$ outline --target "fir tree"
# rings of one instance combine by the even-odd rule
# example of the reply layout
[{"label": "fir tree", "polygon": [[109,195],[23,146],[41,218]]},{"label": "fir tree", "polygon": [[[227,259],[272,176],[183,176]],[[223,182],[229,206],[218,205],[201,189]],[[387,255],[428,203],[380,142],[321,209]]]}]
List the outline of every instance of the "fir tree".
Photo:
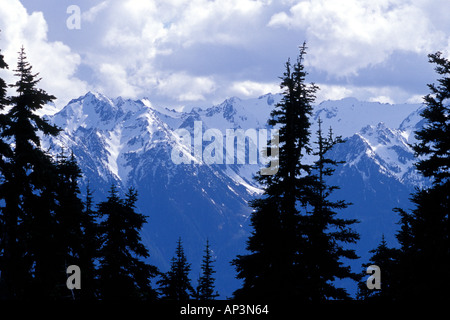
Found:
[{"label": "fir tree", "polygon": [[116,187],[112,186],[107,201],[103,202],[98,205],[98,215],[104,219],[100,224],[102,239],[102,245],[100,249],[100,261],[99,276],[100,294],[102,298],[106,300],[113,299],[145,299],[153,295],[153,291],[150,286],[150,279],[156,270],[139,259],[139,257],[148,258],[148,251],[141,242],[139,232],[146,220],[145,216],[135,212],[135,203],[137,200],[137,192],[130,187],[125,200],[118,198]]},{"label": "fir tree", "polygon": [[[0,77],[0,132],[7,128],[8,119],[2,111],[11,103],[7,97],[7,85],[4,79]],[[11,150],[9,144],[1,138],[0,143],[0,166],[3,162],[5,157],[9,157],[11,154]],[[8,66],[4,60],[4,56],[2,55],[0,49],[0,70],[8,69]],[[0,175],[3,171],[3,164],[0,168]]]},{"label": "fir tree", "polygon": [[81,281],[83,285],[82,289],[80,293],[80,298],[83,300],[94,300],[96,297],[98,284],[97,281],[97,272],[95,265],[96,260],[99,256],[100,241],[99,226],[96,220],[97,214],[93,207],[93,196],[89,184],[86,186],[86,195],[84,203],[84,210],[81,219],[82,239],[80,243],[81,247],[80,249],[79,266],[82,271],[81,276]]},{"label": "fir tree", "polygon": [[139,258],[149,258],[148,251],[141,242],[141,238],[139,232],[146,221],[146,216],[135,212],[135,204],[137,200],[137,192],[132,188],[129,189],[124,200],[118,197],[116,188],[112,186],[107,201],[101,202],[98,206],[98,214],[103,220],[100,224],[102,245],[100,251],[99,283],[100,291],[100,297],[105,300],[114,300],[118,299],[133,300],[151,299],[156,297],[156,292],[150,287],[150,278],[154,276],[156,272],[156,268],[147,264]]},{"label": "fir tree", "polygon": [[66,270],[69,265],[79,265],[84,275],[84,268],[80,264],[81,249],[83,242],[82,219],[84,207],[80,197],[79,180],[81,177],[81,170],[76,162],[73,152],[68,158],[62,151],[57,160],[57,171],[58,177],[55,198],[57,202],[57,207],[55,211],[55,217],[57,225],[55,232],[58,250],[53,254],[60,259],[61,271],[56,276],[61,287],[58,296],[63,297],[78,298],[79,290],[74,290],[69,293],[65,284],[65,280],[67,277]]},{"label": "fir tree", "polygon": [[[388,247],[384,234],[380,243],[377,248],[370,251],[372,255],[368,263],[362,265],[363,271],[362,276],[365,280],[358,283],[358,288],[357,299],[364,300],[373,300],[386,302],[395,299],[393,290],[397,281],[396,268],[396,260],[398,253],[398,249]],[[366,281],[369,276],[367,273],[367,268],[371,265],[379,266],[382,274],[381,281],[381,289],[368,289]]]},{"label": "fir tree", "polygon": [[337,210],[345,209],[349,204],[343,200],[331,201],[329,196],[340,187],[327,185],[326,178],[332,176],[336,166],[343,163],[343,161],[337,161],[327,157],[327,153],[337,144],[343,142],[340,137],[334,137],[330,127],[328,137],[324,137],[322,130],[322,121],[319,117],[316,146],[317,150],[313,155],[317,156],[311,175],[314,179],[313,186],[313,196],[309,198],[310,214],[305,215],[304,224],[305,234],[307,238],[307,245],[302,249],[301,256],[308,279],[304,289],[308,292],[309,300],[318,301],[328,299],[344,299],[349,297],[345,289],[336,287],[333,283],[336,278],[342,279],[349,278],[357,281],[359,278],[357,274],[351,272],[350,267],[343,264],[342,259],[358,259],[353,249],[345,249],[343,245],[354,243],[359,239],[359,235],[351,229],[352,225],[359,222],[355,219],[345,219],[338,217]]},{"label": "fir tree", "polygon": [[207,240],[204,253],[205,252],[202,263],[201,267],[202,273],[198,281],[198,284],[196,292],[196,298],[199,300],[212,300],[220,295],[214,290],[215,288],[214,284],[215,280],[213,274],[217,272],[213,268],[213,263],[209,241]]},{"label": "fir tree", "polygon": [[[3,139],[3,131],[7,129],[8,125],[8,118],[3,111],[10,103],[9,99],[7,97],[7,84],[0,76],[0,136],[1,134],[0,143],[0,200],[4,200],[5,192],[4,186],[6,170],[8,169],[7,162],[12,155],[12,151],[8,142]],[[0,278],[0,299],[8,297],[8,293],[11,292],[7,279],[9,278],[8,272],[11,272],[7,266],[10,260],[11,251],[9,242],[11,238],[9,229],[11,224],[8,220],[8,215],[5,215],[4,208],[0,208],[0,271],[2,276]],[[4,60],[4,56],[0,53],[0,70],[4,69],[8,69],[8,66]]]},{"label": "fir tree", "polygon": [[55,226],[54,211],[56,207],[54,191],[56,176],[55,166],[50,156],[41,149],[38,131],[45,135],[56,136],[59,130],[35,113],[46,104],[52,101],[55,97],[36,87],[40,80],[37,74],[33,74],[31,65],[27,61],[23,46],[19,54],[17,69],[14,74],[20,79],[12,86],[18,94],[10,98],[12,107],[6,115],[8,123],[2,132],[2,138],[7,140],[14,145],[13,151],[3,172],[4,178],[2,194],[5,204],[3,211],[6,233],[6,239],[4,245],[4,267],[3,271],[5,294],[8,298],[17,298],[24,297],[26,292],[34,296],[33,292],[39,290],[36,296],[41,298],[50,297],[55,285],[54,276],[59,266],[54,260],[55,243],[52,232]]},{"label": "fir tree", "polygon": [[[318,150],[315,154],[310,144],[310,118],[312,114],[312,105],[318,87],[313,84],[307,85],[304,80],[307,74],[304,70],[303,61],[306,50],[305,44],[301,47],[297,63],[293,65],[288,61],[281,85],[284,92],[283,98],[271,114],[269,125],[279,126],[279,165],[278,172],[271,176],[259,174],[256,179],[264,186],[264,193],[262,197],[251,202],[254,211],[251,216],[251,224],[254,230],[249,239],[247,247],[251,254],[239,256],[233,262],[238,272],[237,278],[244,280],[243,287],[235,292],[235,298],[294,299],[301,301],[318,301],[326,299],[340,299],[349,297],[345,290],[334,286],[333,281],[337,278],[359,278],[348,267],[342,264],[341,258],[357,259],[354,250],[344,249],[343,244],[356,242],[360,236],[350,228],[357,220],[337,218],[337,210],[346,208],[348,204],[344,201],[332,201],[328,198],[338,186],[328,186],[325,179],[334,172],[334,167],[340,163],[327,158],[326,154],[340,139],[334,138],[331,131],[328,138],[323,137],[320,126],[318,134]],[[314,154],[318,159],[313,165],[306,163],[305,156]]]},{"label": "fir tree", "polygon": [[450,220],[449,216],[450,208],[450,61],[444,58],[441,53],[429,54],[429,62],[436,64],[435,70],[441,77],[436,84],[429,84],[430,93],[424,97],[426,107],[421,114],[425,120],[424,126],[416,132],[417,143],[413,146],[416,156],[420,159],[416,164],[417,169],[423,176],[431,179],[433,185],[417,190],[411,198],[416,207],[409,213],[398,209],[401,217],[401,229],[397,235],[399,241],[401,245],[401,251],[398,261],[398,276],[400,280],[397,289],[397,296],[402,299],[429,299],[445,301],[450,299],[448,289],[450,282],[446,274],[450,268],[450,244],[449,240],[450,228]]},{"label": "fir tree", "polygon": [[450,61],[444,58],[440,52],[429,55],[429,62],[437,65],[435,71],[443,77],[438,80],[438,84],[428,84],[431,93],[423,97],[426,106],[421,115],[426,119],[426,125],[421,129],[416,132],[416,138],[419,142],[413,146],[417,156],[424,157],[424,159],[418,161],[416,167],[425,177],[429,177],[433,179],[433,187],[444,187],[449,185],[450,181],[450,158],[449,154],[450,146],[450,122],[449,118],[450,110]]},{"label": "fir tree", "polygon": [[257,179],[264,187],[264,193],[262,197],[251,202],[251,206],[254,210],[251,216],[251,225],[254,229],[248,241],[247,248],[250,254],[238,256],[232,263],[238,272],[237,278],[244,280],[243,287],[235,292],[235,298],[296,299],[307,299],[308,293],[303,289],[307,278],[306,270],[302,269],[299,259],[299,253],[306,244],[304,225],[304,217],[299,213],[300,207],[304,208],[312,195],[311,186],[312,181],[310,176],[311,166],[305,163],[304,157],[312,151],[309,145],[310,133],[310,117],[312,113],[312,104],[315,98],[314,94],[318,88],[313,84],[309,85],[305,83],[306,72],[304,71],[303,60],[306,53],[305,43],[300,49],[300,54],[294,66],[288,61],[285,66],[286,70],[281,80],[281,87],[284,91],[283,97],[271,114],[270,125],[275,126],[280,125],[279,132],[279,170],[273,175],[258,175]]},{"label": "fir tree", "polygon": [[182,244],[181,237],[177,242],[176,254],[171,261],[171,267],[169,271],[162,275],[162,279],[158,281],[163,299],[172,300],[189,300],[191,296],[195,296],[195,292],[191,284],[189,276],[191,269],[191,265],[187,261]]}]

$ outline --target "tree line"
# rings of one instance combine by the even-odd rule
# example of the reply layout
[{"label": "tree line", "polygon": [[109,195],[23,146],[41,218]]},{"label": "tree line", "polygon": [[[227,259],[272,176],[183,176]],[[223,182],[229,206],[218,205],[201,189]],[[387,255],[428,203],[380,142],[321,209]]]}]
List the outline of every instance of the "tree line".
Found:
[{"label": "tree line", "polygon": [[[433,181],[430,187],[417,188],[411,199],[416,207],[410,212],[395,207],[400,227],[396,236],[401,248],[389,248],[383,237],[368,264],[362,265],[363,271],[370,264],[377,264],[382,270],[382,290],[369,290],[363,280],[365,272],[354,272],[343,262],[359,258],[350,246],[357,244],[360,235],[353,229],[358,220],[341,218],[340,212],[352,204],[344,200],[332,200],[331,196],[339,186],[328,185],[327,180],[342,162],[328,157],[329,151],[337,144],[345,142],[330,129],[325,134],[321,119],[314,140],[311,136],[311,120],[317,85],[307,83],[304,62],[307,48],[304,43],[295,62],[287,61],[280,85],[284,96],[271,113],[268,124],[279,128],[279,167],[274,175],[257,174],[255,178],[265,191],[261,197],[250,202],[252,231],[247,243],[247,254],[239,255],[231,262],[243,284],[233,294],[235,299],[291,300],[304,301],[344,300],[351,298],[346,290],[335,285],[335,279],[351,279],[358,282],[358,299],[378,301],[423,298],[448,299],[449,294],[444,291],[450,283],[444,273],[449,270],[450,142],[450,62],[439,53],[429,55],[430,62],[436,64],[436,72],[443,77],[429,87],[431,93],[424,98],[426,106],[422,114],[427,123],[415,134],[418,141],[413,147],[418,159],[416,166],[419,172]],[[205,246],[201,275],[195,290],[189,277],[192,265],[187,261],[180,237],[168,272],[163,273],[143,260],[150,256],[139,234],[148,217],[136,212],[137,190],[129,188],[123,198],[112,184],[107,199],[95,205],[89,186],[83,198],[78,184],[82,174],[74,154],[64,149],[55,157],[42,148],[40,135],[57,136],[61,129],[42,118],[35,112],[56,98],[36,86],[41,79],[34,73],[22,47],[14,73],[18,81],[10,85],[16,95],[8,96],[6,82],[0,78],[0,201],[0,299],[68,299],[185,300],[189,299],[210,300],[219,296],[215,288],[214,263],[209,242]],[[81,268],[82,290],[70,290],[66,287],[67,269],[72,264]],[[8,69],[3,57],[0,53],[0,69]],[[316,158],[312,164],[305,160],[310,154]]]},{"label": "tree line", "polygon": [[409,212],[401,208],[393,208],[400,218],[398,223],[400,227],[396,235],[400,248],[389,248],[383,236],[381,242],[371,253],[373,254],[369,263],[379,265],[381,269],[381,290],[370,291],[360,282],[357,298],[366,300],[379,301],[409,301],[413,300],[442,301],[449,301],[450,295],[448,289],[450,281],[446,274],[450,268],[450,116],[450,61],[440,52],[428,55],[429,62],[435,65],[435,71],[440,77],[435,84],[427,84],[430,91],[424,98],[425,107],[421,114],[426,123],[414,133],[417,141],[412,147],[418,160],[415,164],[417,171],[423,176],[431,180],[431,186],[417,188],[410,198],[415,207]]},{"label": "tree line", "polygon": [[[143,261],[150,256],[139,233],[147,218],[136,211],[137,191],[131,187],[122,198],[113,184],[106,200],[94,205],[92,190],[88,187],[83,200],[79,185],[82,173],[77,163],[75,155],[63,150],[55,157],[42,148],[40,135],[57,136],[61,130],[36,114],[37,110],[56,98],[36,87],[41,79],[34,73],[22,46],[14,74],[18,80],[10,86],[15,89],[16,95],[7,97],[7,83],[0,77],[0,134],[0,299],[36,300],[43,299],[107,300],[116,299],[130,300],[182,299],[190,297],[207,300],[219,296],[214,290],[214,272],[210,244],[206,242],[205,255],[201,267],[203,272],[198,280],[198,287],[194,290],[188,277],[190,265],[186,260],[180,239],[177,245],[176,256],[172,262],[171,270],[166,274]],[[82,290],[68,290],[66,283],[68,276],[66,272],[69,265],[77,265],[81,271]],[[150,281],[156,277],[161,277],[160,288],[153,288]],[[0,69],[8,69],[4,56],[0,54]]]},{"label": "tree line", "polygon": [[[344,201],[329,201],[331,193],[340,187],[327,185],[326,178],[332,174],[338,162],[327,157],[327,152],[337,143],[343,142],[338,138],[333,138],[331,128],[328,137],[323,137],[320,118],[316,141],[311,144],[310,137],[312,106],[318,88],[314,83],[306,84],[303,62],[307,47],[303,43],[297,61],[293,64],[288,60],[281,81],[283,97],[271,114],[269,125],[280,125],[279,171],[273,176],[256,175],[256,179],[264,186],[264,195],[250,204],[254,210],[251,216],[252,233],[247,244],[249,254],[238,256],[233,262],[238,272],[237,277],[243,280],[243,286],[235,292],[235,297],[316,302],[327,300],[344,300],[350,298],[345,289],[334,286],[334,280],[347,278],[358,281],[357,299],[372,301],[400,301],[423,300],[448,301],[450,297],[448,289],[450,281],[446,274],[450,267],[449,219],[450,209],[450,61],[440,52],[429,55],[429,62],[436,65],[435,70],[440,77],[437,84],[429,84],[430,93],[424,97],[424,108],[421,114],[426,123],[414,133],[418,142],[411,146],[417,158],[415,165],[418,172],[431,180],[431,186],[417,188],[410,198],[415,207],[410,213],[401,208],[392,208],[399,218],[399,229],[396,235],[400,248],[389,248],[382,234],[379,246],[371,251],[372,255],[369,262],[362,265],[362,272],[354,273],[342,261],[358,258],[347,244],[356,244],[359,236],[352,227],[358,220],[340,218],[338,212],[350,205]],[[365,277],[369,265],[376,265],[381,273],[379,290],[368,285]],[[317,160],[311,165],[305,163],[304,156],[314,154]]]}]

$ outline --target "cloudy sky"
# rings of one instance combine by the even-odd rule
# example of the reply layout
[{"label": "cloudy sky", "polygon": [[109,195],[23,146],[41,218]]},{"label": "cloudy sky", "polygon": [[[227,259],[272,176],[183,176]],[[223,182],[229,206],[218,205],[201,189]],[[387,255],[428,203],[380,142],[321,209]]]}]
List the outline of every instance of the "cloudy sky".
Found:
[{"label": "cloudy sky", "polygon": [[[317,96],[317,102],[327,99],[338,99],[351,96],[364,100],[396,103],[421,102],[421,97],[428,92],[426,84],[436,81],[433,65],[428,63],[427,54],[441,51],[449,58],[450,46],[450,2],[446,0],[170,0],[0,0],[0,48],[12,70],[16,66],[17,52],[23,44],[35,72],[40,72],[42,78],[41,87],[59,98],[56,102],[59,107],[90,90],[99,91],[111,97],[149,98],[154,103],[169,107],[216,104],[231,96],[246,98],[279,91],[279,78],[284,70],[284,64],[288,58],[295,59],[300,45],[305,41],[309,49],[305,63],[309,72],[308,81],[317,83],[321,89]],[[75,28],[78,20],[73,5],[80,9],[79,29]],[[13,82],[12,71],[1,74],[9,81]]]}]

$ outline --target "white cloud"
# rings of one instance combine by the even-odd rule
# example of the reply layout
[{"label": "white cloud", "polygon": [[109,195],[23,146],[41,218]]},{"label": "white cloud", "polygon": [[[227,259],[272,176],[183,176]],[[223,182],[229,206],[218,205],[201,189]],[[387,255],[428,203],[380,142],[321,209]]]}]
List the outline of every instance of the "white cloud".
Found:
[{"label": "white cloud", "polygon": [[[101,51],[105,54],[90,54],[89,64],[98,75],[106,94],[115,95],[122,90],[116,90],[121,85],[126,86],[129,93],[138,93],[143,91],[160,95],[176,101],[203,101],[218,88],[213,75],[198,73],[194,75],[181,67],[174,70],[167,64],[163,70],[154,62],[157,57],[166,56],[176,60],[182,58],[175,55],[182,54],[186,48],[199,44],[205,44],[209,46],[222,45],[239,47],[246,46],[257,28],[255,21],[266,2],[262,0],[218,0],[214,1],[202,0],[174,0],[164,1],[110,0],[107,4],[103,1],[99,6],[107,11],[102,14],[108,27],[100,40]],[[120,77],[111,75],[111,65],[121,66]],[[203,53],[199,50],[197,59],[202,59]],[[209,57],[209,59],[216,59],[220,65],[220,57]],[[247,85],[245,90],[255,91]],[[121,84],[121,79],[127,79],[126,83]],[[95,63],[101,60],[103,64]]]},{"label": "white cloud", "polygon": [[345,87],[341,85],[336,85],[318,84],[319,88],[319,89],[316,93],[316,102],[319,103],[325,100],[339,100],[354,95],[354,90],[352,90],[347,87]]},{"label": "white cloud", "polygon": [[423,97],[426,95],[413,95],[413,96],[407,99],[406,102],[407,103],[417,104],[418,103],[422,103],[424,102]]},{"label": "white cloud", "polygon": [[418,103],[422,102],[422,95],[414,95],[412,98],[410,92],[406,91],[399,87],[383,86],[367,86],[345,85],[332,85],[317,83],[320,89],[316,95],[316,104],[326,100],[338,100],[349,97],[357,98],[358,100],[393,104],[398,103]]},{"label": "white cloud", "polygon": [[277,93],[281,91],[280,87],[278,83],[265,83],[247,80],[235,82],[230,86],[229,92],[233,97],[235,95],[241,97],[253,97],[258,96],[269,93]]},{"label": "white cloud", "polygon": [[137,92],[138,88],[132,85],[129,80],[127,74],[126,70],[119,64],[102,63],[99,67],[100,74],[104,77],[102,81],[99,85],[98,91],[103,92],[114,92],[114,96],[120,96],[130,98],[136,98],[140,92]]},{"label": "white cloud", "polygon": [[[300,1],[289,8],[289,12],[283,11],[274,14],[267,25],[271,27],[285,27],[290,29],[306,31],[308,44],[310,48],[310,64],[333,75],[343,76],[357,74],[360,69],[383,62],[394,50],[407,51],[423,54],[435,51],[436,47],[448,42],[448,30],[434,23],[432,15],[425,13],[424,1],[364,0],[318,0],[314,1]],[[428,2],[427,9],[436,4]],[[437,5],[434,12],[441,10]]]},{"label": "white cloud", "polygon": [[175,23],[171,27],[171,36],[185,46],[191,45],[194,43],[205,43],[237,45],[245,45],[249,30],[246,28],[251,28],[253,22],[257,19],[264,4],[264,1],[246,0],[219,0],[213,1],[198,0],[194,1],[189,1],[186,9]]},{"label": "white cloud", "polygon": [[[433,3],[426,0],[285,0],[281,1],[261,0],[98,0],[94,3],[84,0],[79,5],[88,9],[82,13],[82,29],[77,31],[50,32],[50,38],[62,39],[63,43],[47,40],[48,26],[41,12],[28,14],[18,0],[2,0],[0,11],[0,47],[10,58],[10,66],[14,67],[18,49],[24,43],[35,71],[41,71],[43,88],[60,98],[66,96],[72,98],[87,91],[88,85],[76,77],[81,77],[90,83],[90,87],[110,96],[121,95],[134,98],[147,96],[153,101],[167,105],[214,101],[234,95],[248,97],[279,91],[279,80],[286,57],[294,58],[297,46],[307,40],[308,52],[305,62],[311,77],[321,84],[318,99],[338,99],[352,95],[358,98],[400,102],[410,99],[412,95],[419,95],[417,82],[407,81],[402,85],[402,75],[397,75],[397,70],[415,70],[412,61],[403,63],[398,57],[425,57],[429,53],[446,49],[450,54],[450,21],[444,8],[448,0],[437,0]],[[46,18],[57,18],[57,9],[47,9]],[[385,83],[382,73],[388,69],[394,77]],[[61,10],[61,20],[64,25],[65,11]],[[417,89],[408,91],[407,87],[412,85]],[[49,25],[54,27],[55,21],[49,20]]]},{"label": "white cloud", "polygon": [[[0,11],[0,47],[11,70],[15,69],[17,62],[18,52],[23,44],[29,61],[33,67],[33,72],[39,72],[42,79],[38,86],[57,97],[56,103],[62,107],[70,99],[86,92],[87,84],[79,79],[74,75],[81,60],[79,55],[71,51],[70,47],[61,42],[56,41],[52,42],[47,39],[48,26],[41,12],[35,12],[28,14],[26,10],[18,0],[9,0],[1,2]],[[6,80],[11,83],[17,80],[10,74],[6,76]]]},{"label": "white cloud", "polygon": [[[274,91],[275,85],[265,80],[260,82],[254,74],[250,77],[243,72],[232,79],[205,68],[200,71],[201,62],[184,66],[180,63],[186,50],[200,61],[220,64],[224,57],[228,63],[234,60],[239,62],[241,52],[249,57],[249,52],[260,58],[259,65],[251,65],[253,61],[248,60],[248,70],[263,74],[264,64],[275,63],[270,54],[258,51],[257,45],[263,45],[264,50],[276,49],[278,54],[284,50],[284,57],[306,38],[309,49],[306,64],[323,71],[325,75],[340,79],[358,74],[363,69],[382,64],[396,51],[411,52],[423,55],[435,51],[437,46],[449,46],[450,40],[445,28],[449,24],[442,12],[436,22],[431,16],[437,10],[423,0],[398,1],[390,0],[344,0],[286,1],[278,2],[259,0],[168,0],[164,1],[108,0],[107,17],[104,22],[108,27],[102,37],[101,44],[106,53],[102,60],[112,64],[121,64],[126,75],[127,85],[135,87],[134,91],[153,93],[178,101],[185,99],[189,101],[203,100],[214,94],[253,96],[263,94],[263,90]],[[329,85],[325,93],[319,93],[320,96],[339,97],[352,91],[343,84],[338,86]],[[360,89],[368,98],[397,101],[398,94],[394,97],[381,93],[369,93],[368,88]],[[237,48],[226,52],[237,53],[233,59],[216,49],[210,51],[217,56],[205,56],[203,48]],[[181,77],[177,84],[183,88],[183,92],[174,93],[166,88],[175,81],[175,76]],[[158,57],[166,56],[164,66],[158,65]],[[278,48],[271,47],[270,42],[278,42]],[[105,76],[97,67],[101,80]],[[191,86],[186,79],[195,79]],[[171,68],[171,59],[177,67]],[[283,61],[276,61],[281,67]],[[390,94],[395,94],[395,90],[391,90]],[[192,63],[191,57],[186,62]]]},{"label": "white cloud", "polygon": [[157,87],[158,92],[164,95],[171,95],[179,101],[200,101],[205,100],[205,95],[213,93],[215,91],[216,87],[215,83],[213,79],[209,77],[196,77],[190,76],[184,73],[175,73],[159,80]]},{"label": "white cloud", "polygon": [[100,12],[105,10],[109,5],[109,1],[104,1],[92,7],[87,11],[83,12],[81,16],[85,21],[92,22],[94,21]]},{"label": "white cloud", "polygon": [[116,0],[110,6],[110,19],[106,22],[110,25],[105,38],[105,45],[137,45],[138,41],[160,47],[180,46],[184,47],[199,43],[238,45],[245,45],[252,31],[255,31],[255,21],[260,18],[260,14],[267,1],[261,0],[170,0],[162,1]]},{"label": "white cloud", "polygon": [[395,103],[390,97],[381,95],[382,96],[373,97],[369,98],[368,101],[373,102],[378,102],[382,103],[393,104]]}]

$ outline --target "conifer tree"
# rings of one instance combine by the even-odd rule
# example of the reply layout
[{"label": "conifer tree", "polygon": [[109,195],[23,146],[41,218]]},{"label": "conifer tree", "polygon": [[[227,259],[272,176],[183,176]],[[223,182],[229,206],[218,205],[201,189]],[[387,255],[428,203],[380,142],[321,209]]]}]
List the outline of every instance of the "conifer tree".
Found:
[{"label": "conifer tree", "polygon": [[413,147],[416,156],[420,159],[416,164],[418,171],[425,177],[431,179],[431,186],[418,189],[411,197],[415,207],[410,213],[397,208],[401,218],[401,229],[397,235],[401,248],[398,261],[398,276],[400,280],[397,289],[397,297],[401,299],[430,299],[444,301],[448,301],[450,297],[448,289],[450,281],[446,274],[450,268],[450,243],[449,239],[450,229],[450,220],[449,216],[450,208],[450,61],[439,52],[429,55],[429,62],[436,65],[435,70],[441,77],[436,84],[429,84],[430,93],[423,98],[426,106],[421,115],[425,120],[425,124],[415,135],[418,141]]},{"label": "conifer tree", "polygon": [[31,65],[27,61],[23,46],[19,54],[18,64],[14,74],[19,78],[15,84],[11,85],[18,93],[10,99],[12,107],[6,115],[8,122],[6,128],[1,132],[2,138],[10,142],[15,146],[4,171],[3,196],[5,204],[3,210],[6,232],[6,239],[4,247],[4,269],[5,295],[9,298],[17,298],[24,297],[26,292],[32,295],[39,289],[39,298],[50,297],[55,284],[54,275],[57,271],[58,265],[53,261],[55,248],[52,231],[55,226],[54,212],[56,205],[54,199],[54,184],[56,180],[56,173],[55,166],[50,156],[41,149],[38,133],[55,136],[59,132],[58,128],[50,124],[35,113],[46,104],[52,101],[55,97],[36,87],[40,80],[37,74],[33,74]]},{"label": "conifer tree", "polygon": [[[2,111],[11,103],[7,97],[7,85],[4,79],[0,77],[0,132],[6,128],[8,119]],[[8,143],[2,139],[0,141],[0,165],[5,160],[4,157],[9,157],[11,153],[10,147]],[[0,49],[0,70],[4,70],[8,69],[8,66],[4,60],[4,56],[2,54]],[[0,168],[0,175],[3,171],[3,164]]]},{"label": "conifer tree", "polygon": [[[354,250],[344,248],[343,243],[355,243],[360,236],[350,228],[357,220],[337,218],[337,210],[346,208],[348,204],[344,201],[332,201],[328,198],[338,186],[327,186],[326,177],[332,175],[334,168],[339,162],[327,158],[326,154],[340,139],[334,138],[331,131],[328,138],[323,137],[320,126],[318,134],[318,151],[314,154],[310,141],[310,123],[317,86],[313,84],[307,85],[305,79],[307,74],[304,70],[303,61],[306,50],[305,43],[300,49],[300,54],[295,64],[286,63],[286,70],[282,78],[281,87],[284,91],[283,98],[271,114],[269,125],[279,126],[279,165],[278,172],[271,176],[259,174],[256,179],[264,186],[264,193],[262,197],[251,202],[254,211],[251,216],[251,224],[254,230],[249,238],[247,248],[250,254],[239,256],[233,262],[238,272],[237,278],[244,280],[243,287],[235,291],[235,298],[294,299],[301,301],[318,301],[328,299],[341,299],[349,296],[344,289],[335,287],[333,281],[337,278],[359,278],[348,267],[342,264],[341,258],[357,259]],[[319,159],[313,164],[306,163],[305,155],[314,155]]]},{"label": "conifer tree", "polygon": [[219,296],[217,292],[214,285],[215,279],[212,275],[217,272],[213,268],[213,263],[209,241],[207,240],[206,244],[202,263],[201,267],[202,273],[199,279],[197,288],[196,293],[196,298],[199,300],[212,300]]},{"label": "conifer tree", "polygon": [[154,276],[156,272],[156,268],[147,264],[139,258],[149,258],[148,251],[141,242],[141,238],[139,232],[146,221],[146,216],[135,212],[135,204],[137,200],[137,192],[132,188],[129,189],[124,199],[119,198],[116,188],[112,186],[107,201],[101,202],[98,206],[98,214],[103,220],[100,224],[101,237],[102,243],[100,250],[99,285],[100,297],[105,300],[125,299],[126,300],[136,300],[151,299],[156,297],[156,292],[150,287],[150,278]]},{"label": "conifer tree", "polygon": [[327,138],[322,133],[322,121],[319,117],[316,146],[318,150],[312,154],[318,158],[314,163],[311,175],[314,180],[313,185],[313,196],[309,198],[310,213],[305,216],[305,234],[307,238],[307,244],[302,250],[302,259],[308,279],[305,289],[308,293],[310,300],[315,301],[330,299],[344,299],[349,297],[346,291],[342,288],[336,288],[333,282],[337,278],[341,279],[348,278],[358,281],[359,276],[351,271],[349,266],[343,265],[342,258],[351,259],[358,259],[357,255],[353,249],[346,248],[342,245],[356,243],[360,236],[350,227],[359,221],[355,219],[345,219],[338,217],[338,211],[346,208],[350,204],[343,200],[331,201],[330,196],[339,186],[329,186],[325,179],[333,175],[336,166],[344,162],[330,159],[327,154],[336,144],[343,142],[340,137],[334,137],[331,127]]},{"label": "conifer tree", "polygon": [[182,244],[181,236],[178,241],[175,255],[171,261],[171,267],[169,271],[162,275],[162,279],[158,281],[163,299],[180,301],[187,300],[196,295],[191,283],[189,276],[191,269],[191,264],[187,262],[187,261]]},{"label": "conifer tree", "polygon": [[99,226],[96,220],[97,214],[93,207],[93,195],[89,183],[86,188],[86,194],[84,204],[83,202],[84,208],[81,220],[82,237],[81,244],[79,262],[80,269],[82,270],[81,277],[81,281],[83,285],[83,289],[80,293],[80,298],[83,300],[94,300],[97,296],[97,289],[98,285],[97,280],[97,271],[95,265],[96,260],[99,256],[100,242]]},{"label": "conifer tree", "polygon": [[251,206],[254,210],[251,216],[251,225],[254,229],[248,241],[247,248],[250,254],[238,256],[232,263],[236,266],[237,278],[244,280],[242,288],[237,290],[234,294],[236,298],[295,299],[307,299],[307,292],[303,290],[308,271],[301,268],[302,263],[299,259],[299,253],[306,244],[306,240],[304,227],[305,217],[300,214],[300,209],[304,209],[308,202],[308,198],[312,196],[311,185],[311,165],[305,163],[304,157],[312,151],[309,145],[310,135],[310,117],[312,113],[312,104],[315,98],[315,93],[318,87],[313,84],[307,86],[305,79],[307,74],[304,70],[303,61],[306,50],[305,43],[300,49],[299,57],[294,65],[288,60],[285,66],[286,70],[281,79],[281,87],[284,91],[282,100],[271,113],[270,125],[279,127],[279,169],[274,175],[264,175],[260,174],[255,178],[264,186],[264,193],[262,197],[251,202]]},{"label": "conifer tree", "polygon": [[[58,280],[60,290],[57,295],[61,298],[66,297],[78,299],[79,290],[75,290],[68,292],[65,283],[67,277],[66,270],[69,265],[78,265],[81,269],[80,261],[81,249],[83,242],[82,219],[84,207],[80,197],[79,180],[81,177],[81,170],[76,161],[73,152],[68,158],[63,152],[58,156],[56,165],[58,178],[56,184],[55,198],[57,202],[57,206],[55,212],[55,217],[57,225],[55,231],[55,237],[57,240],[57,251],[53,254],[61,260],[59,262],[61,266],[60,272],[55,276]],[[82,268],[83,272],[84,275],[84,268]]]},{"label": "conifer tree", "polygon": [[[8,142],[4,140],[2,133],[7,128],[8,118],[3,111],[10,103],[9,99],[7,97],[7,84],[0,76],[0,154],[0,200],[4,200],[5,194],[4,186],[6,170],[8,169],[7,162],[12,155],[12,151]],[[4,247],[9,247],[10,235],[10,231],[8,231],[10,224],[8,220],[8,215],[5,215],[4,209],[2,206],[0,209],[0,271],[2,275],[0,278],[0,299],[7,297],[10,290],[6,287],[10,285],[6,281],[9,277],[8,272],[11,272],[7,266],[11,253],[10,249]],[[8,69],[8,66],[4,60],[4,56],[0,52],[0,70]]]},{"label": "conifer tree", "polygon": [[[393,290],[398,279],[395,272],[396,268],[396,258],[398,254],[398,249],[388,247],[387,243],[383,234],[380,244],[374,249],[369,252],[373,254],[372,255],[368,263],[362,265],[363,270],[362,275],[364,281],[359,282],[358,285],[357,299],[364,300],[372,300],[388,302],[389,301],[393,301],[395,298]],[[381,289],[368,289],[366,282],[369,276],[367,273],[367,268],[371,265],[379,266],[382,274],[381,281]]]}]

